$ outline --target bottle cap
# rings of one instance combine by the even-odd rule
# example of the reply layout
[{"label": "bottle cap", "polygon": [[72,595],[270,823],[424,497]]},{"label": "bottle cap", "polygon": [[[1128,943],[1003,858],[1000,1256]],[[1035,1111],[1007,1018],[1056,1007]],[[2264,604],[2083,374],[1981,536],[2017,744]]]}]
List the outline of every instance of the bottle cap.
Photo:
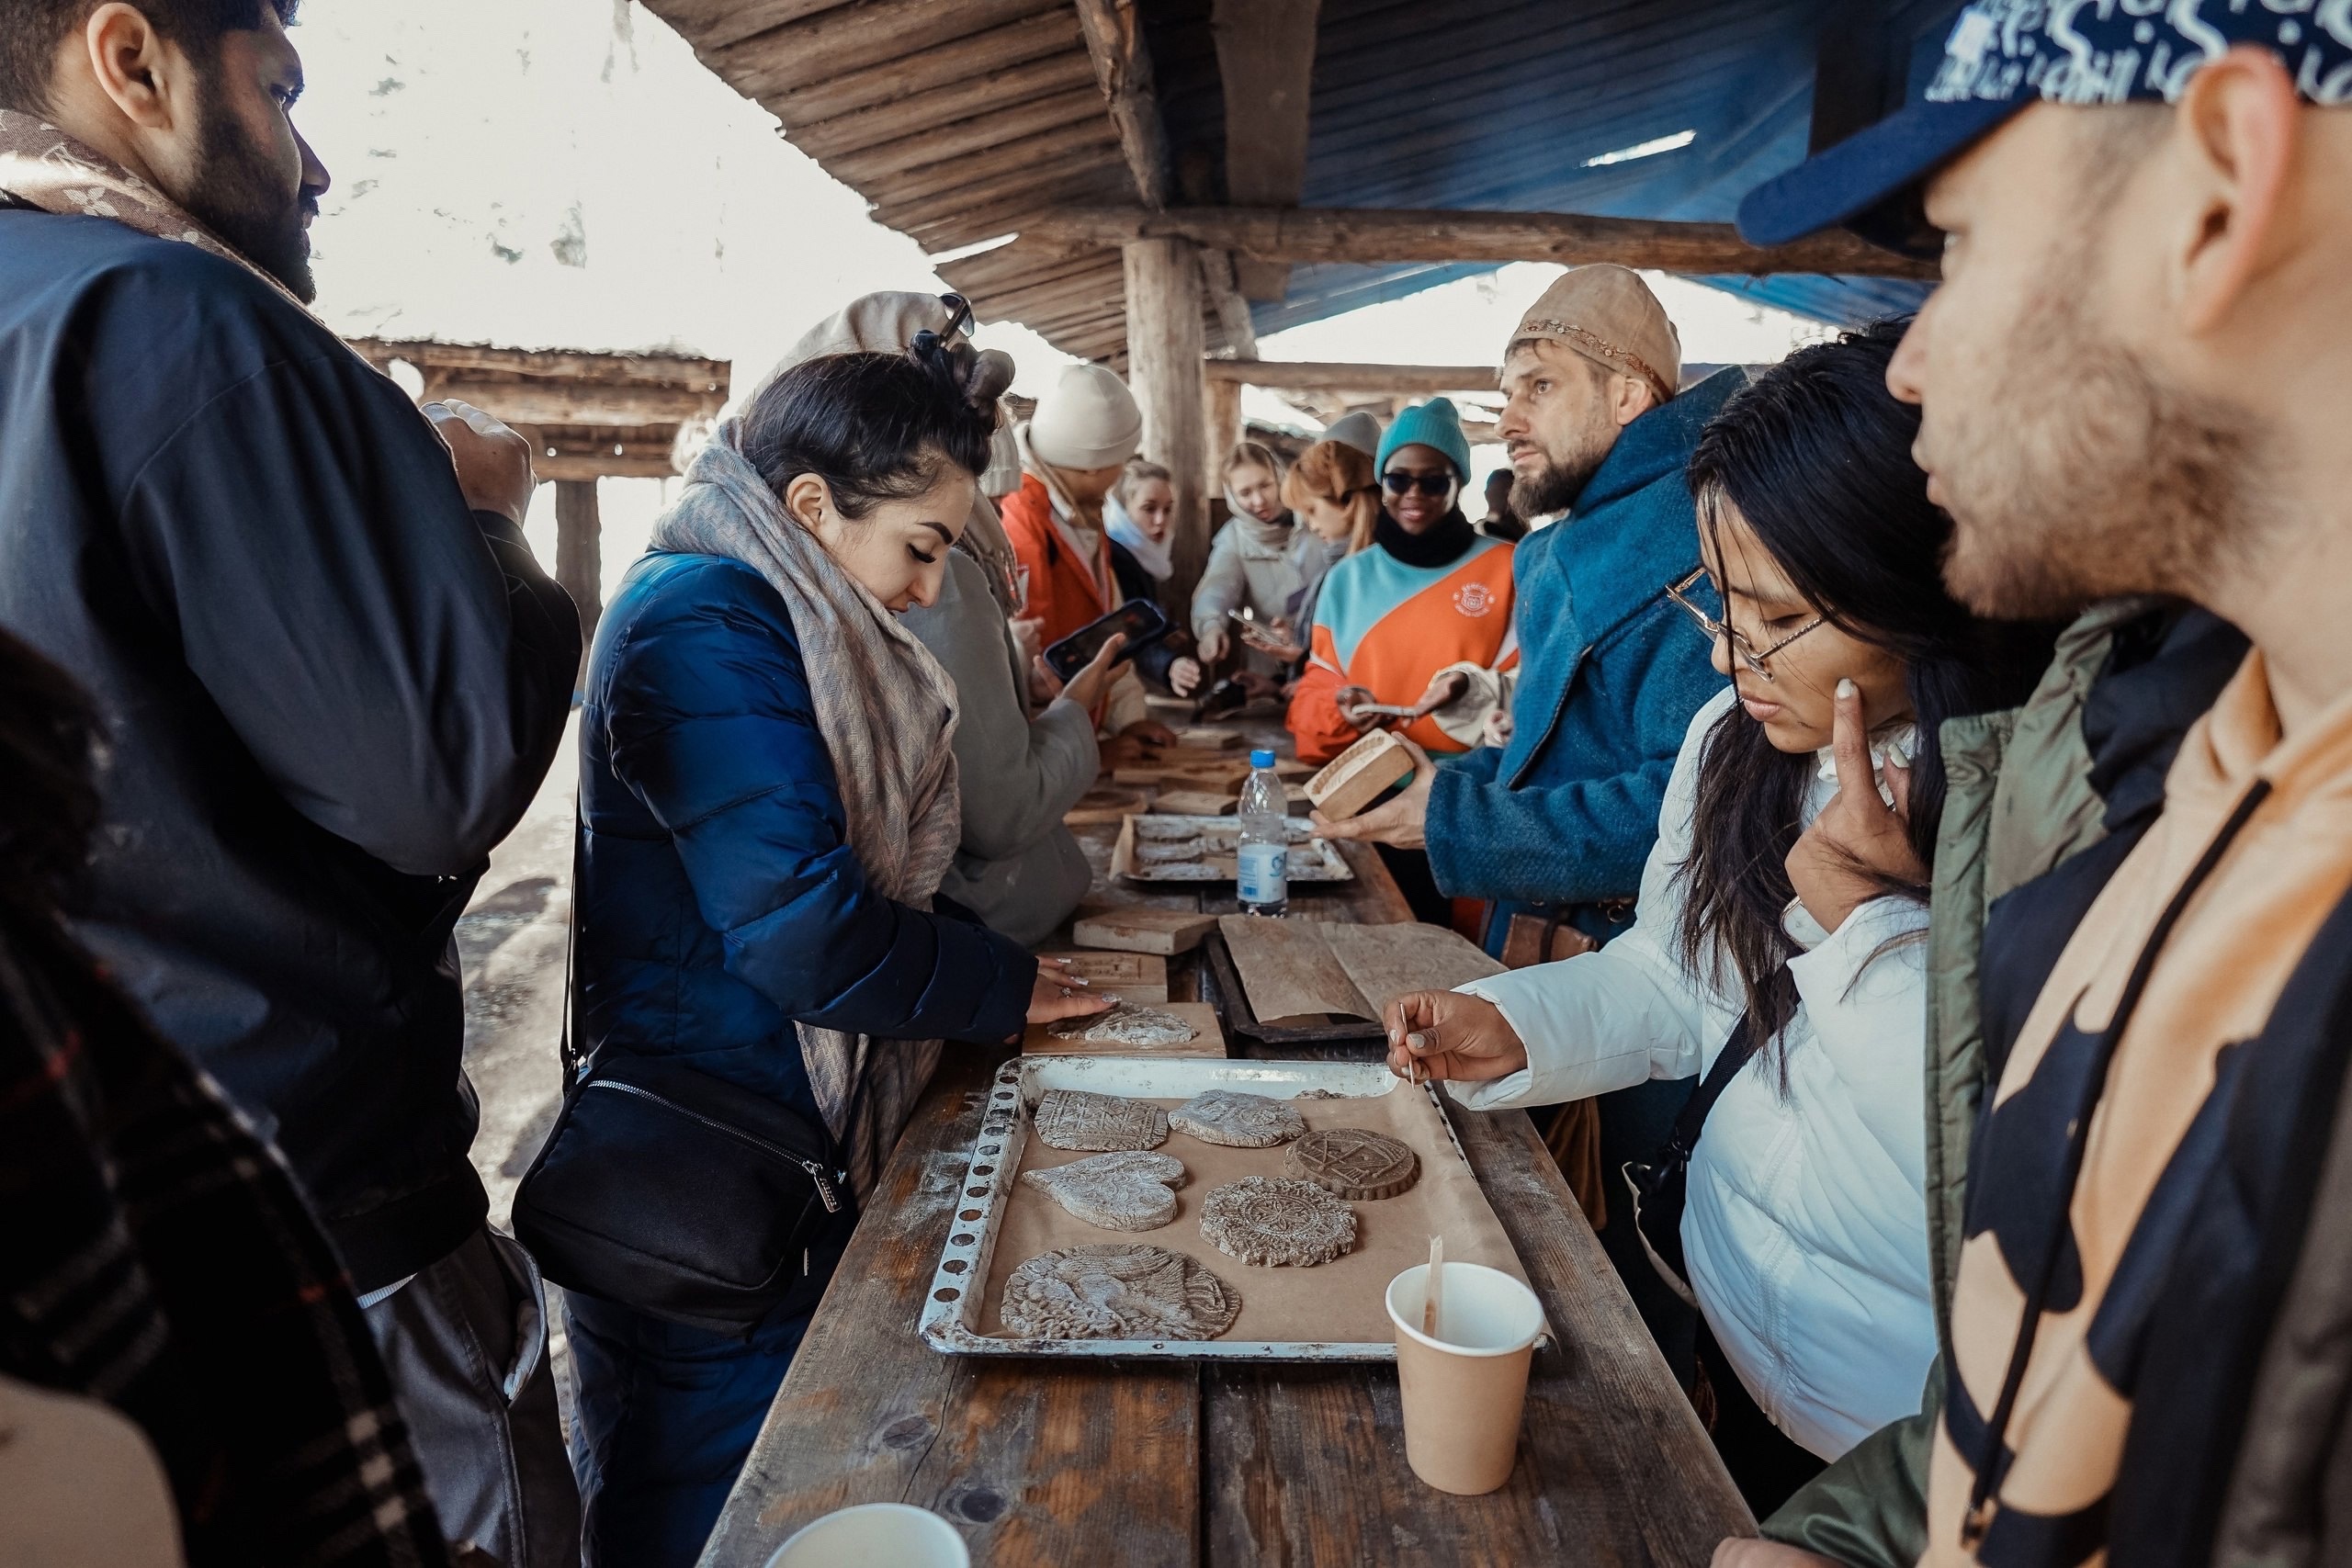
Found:
[{"label": "bottle cap", "polygon": [[1276,757],[1273,750],[1259,749],[1251,751],[1250,761],[1253,769],[1272,768],[1275,765]]}]

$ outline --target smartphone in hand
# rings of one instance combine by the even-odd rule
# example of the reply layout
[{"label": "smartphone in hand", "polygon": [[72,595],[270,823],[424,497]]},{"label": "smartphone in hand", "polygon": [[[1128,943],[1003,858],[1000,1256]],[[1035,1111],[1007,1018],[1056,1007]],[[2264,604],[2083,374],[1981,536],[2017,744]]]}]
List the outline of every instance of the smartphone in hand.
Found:
[{"label": "smartphone in hand", "polygon": [[1045,649],[1043,657],[1048,668],[1061,680],[1070,680],[1092,660],[1113,635],[1125,633],[1127,643],[1118,658],[1121,663],[1131,658],[1140,646],[1162,639],[1171,629],[1170,623],[1156,603],[1141,598],[1133,600]]}]

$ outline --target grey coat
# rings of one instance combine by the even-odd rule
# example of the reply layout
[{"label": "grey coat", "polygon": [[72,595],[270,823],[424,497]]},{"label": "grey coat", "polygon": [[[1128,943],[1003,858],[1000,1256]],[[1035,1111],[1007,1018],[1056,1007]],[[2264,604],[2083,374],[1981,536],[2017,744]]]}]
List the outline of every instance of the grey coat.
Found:
[{"label": "grey coat", "polygon": [[1027,711],[1020,655],[1004,616],[989,593],[982,569],[959,551],[953,551],[937,604],[908,612],[902,624],[939,660],[956,682],[963,715],[953,744],[960,768],[962,820],[961,846],[938,892],[975,911],[993,929],[1026,945],[1039,942],[1073,911],[1092,880],[1090,866],[1061,818],[1095,783],[1100,764],[1093,725],[1085,710],[1058,698],[1033,719]]}]

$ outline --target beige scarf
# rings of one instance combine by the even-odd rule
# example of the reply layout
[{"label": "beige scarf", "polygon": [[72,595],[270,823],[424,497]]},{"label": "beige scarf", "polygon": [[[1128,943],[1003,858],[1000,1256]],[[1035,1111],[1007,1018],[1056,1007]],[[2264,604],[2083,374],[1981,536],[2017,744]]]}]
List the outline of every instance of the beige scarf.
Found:
[{"label": "beige scarf", "polygon": [[[896,902],[926,911],[960,840],[957,770],[951,741],[960,716],[954,682],[930,653],[793,518],[740,449],[741,423],[729,419],[689,468],[681,498],[654,525],[653,548],[722,556],[753,567],[784,600],[797,636],[819,728],[837,776],[853,852],[876,891]],[[884,1042],[802,1023],[796,1025],[816,1101],[846,1153],[853,1188],[862,1198],[871,1188],[941,1055],[941,1041]]]},{"label": "beige scarf", "polygon": [[51,124],[18,111],[0,107],[0,192],[45,212],[109,219],[149,236],[187,243],[236,264],[264,281],[307,316],[310,310],[277,280],[197,221],[161,191]]}]

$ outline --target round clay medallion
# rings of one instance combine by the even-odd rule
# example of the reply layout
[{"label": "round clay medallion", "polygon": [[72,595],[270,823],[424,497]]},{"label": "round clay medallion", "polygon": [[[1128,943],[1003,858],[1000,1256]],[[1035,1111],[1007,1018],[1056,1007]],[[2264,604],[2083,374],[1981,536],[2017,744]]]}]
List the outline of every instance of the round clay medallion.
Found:
[{"label": "round clay medallion", "polygon": [[1413,1148],[1394,1137],[1362,1128],[1336,1128],[1312,1132],[1291,1145],[1285,1156],[1285,1173],[1313,1182],[1347,1201],[1369,1201],[1388,1198],[1408,1190],[1419,1178],[1419,1159]]},{"label": "round clay medallion", "polygon": [[1331,1261],[1351,1250],[1357,1236],[1356,1215],[1324,1189],[1305,1180],[1253,1176],[1214,1189],[1203,1203],[1201,1228],[1204,1237],[1228,1255],[1251,1264],[1306,1267]]}]

